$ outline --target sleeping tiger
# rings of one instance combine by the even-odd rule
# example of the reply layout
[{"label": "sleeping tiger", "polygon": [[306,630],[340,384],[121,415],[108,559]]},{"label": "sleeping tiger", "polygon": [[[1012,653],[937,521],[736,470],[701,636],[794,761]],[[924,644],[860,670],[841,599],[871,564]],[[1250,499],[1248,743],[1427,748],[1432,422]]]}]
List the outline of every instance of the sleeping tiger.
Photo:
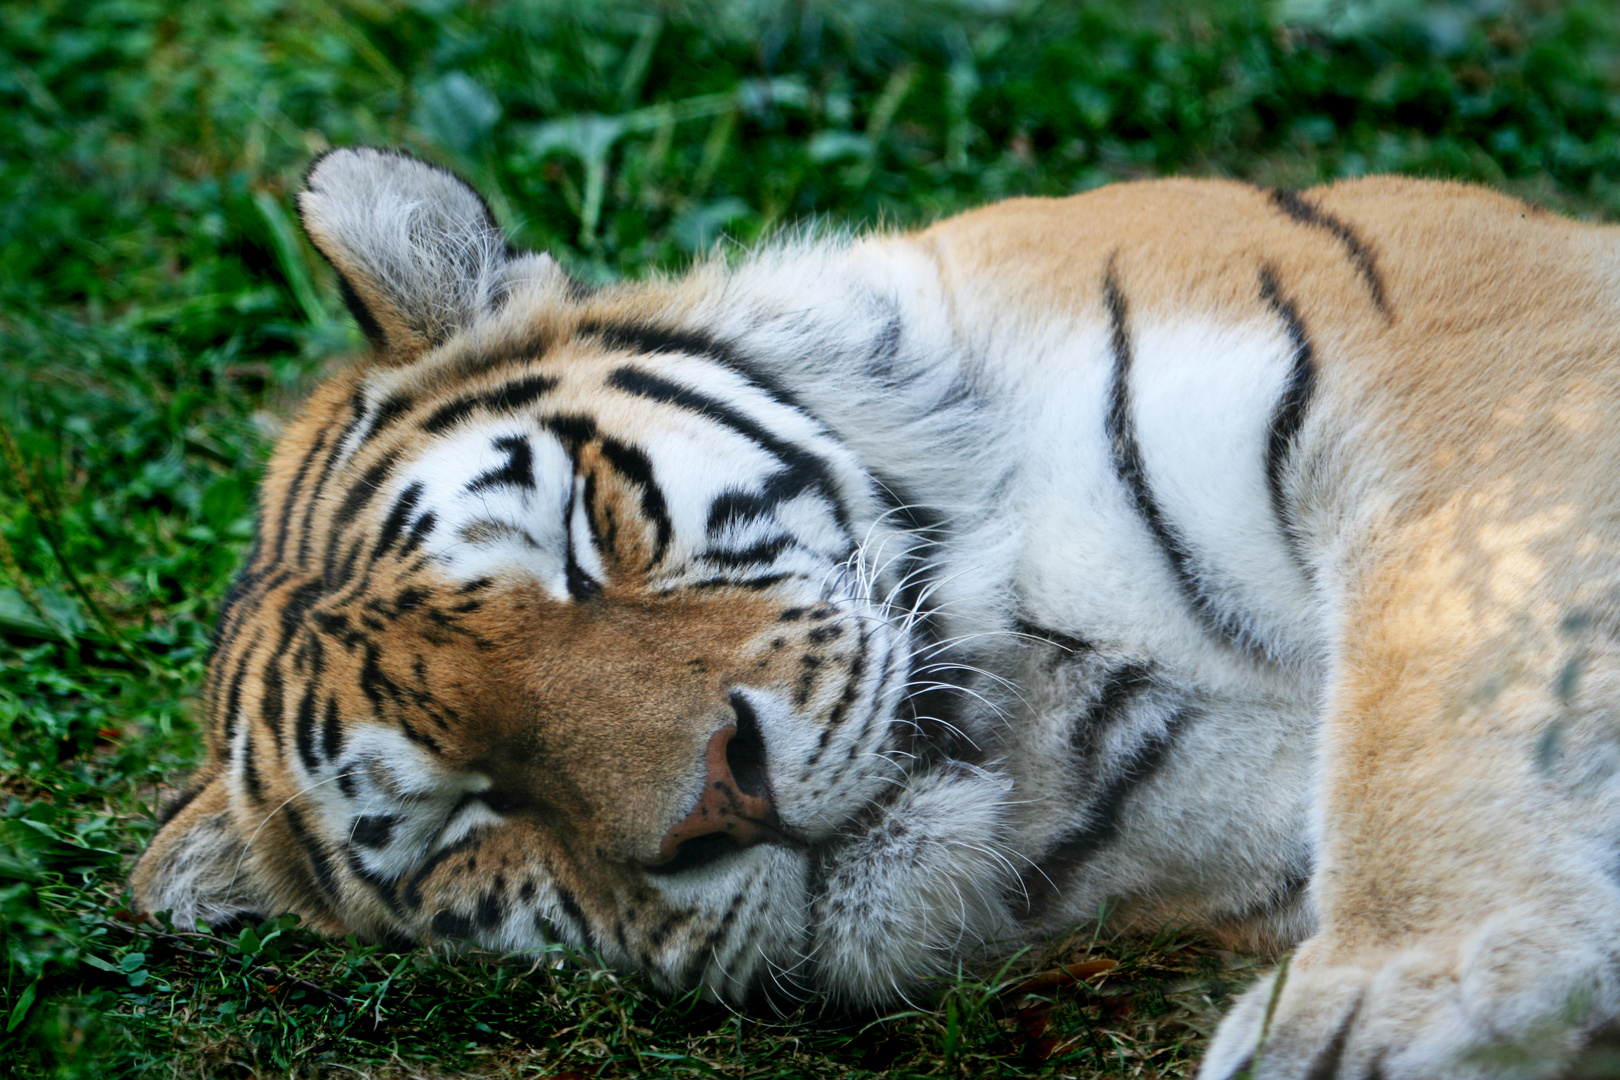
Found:
[{"label": "sleeping tiger", "polygon": [[1293,954],[1235,1005],[1210,1046],[1201,1076],[1412,1078],[1543,1075],[1620,1015],[1620,239],[1474,187],[1383,177],[1297,193],[1218,181],[1130,182],[1064,200],[1013,199],[913,233],[789,240],[667,280],[587,288],[543,255],[513,251],[480,197],[449,173],[397,152],[350,148],[319,158],[298,201],[307,234],[336,269],[371,355],[323,383],[280,440],[263,487],[257,543],[224,607],[210,667],[206,759],[133,871],[139,907],[212,924],[292,910],[321,931],[525,951],[559,940],[724,1001],[808,996],[868,1007],[916,994],[967,959],[1099,920],[1110,929],[1193,928],[1233,948]]}]

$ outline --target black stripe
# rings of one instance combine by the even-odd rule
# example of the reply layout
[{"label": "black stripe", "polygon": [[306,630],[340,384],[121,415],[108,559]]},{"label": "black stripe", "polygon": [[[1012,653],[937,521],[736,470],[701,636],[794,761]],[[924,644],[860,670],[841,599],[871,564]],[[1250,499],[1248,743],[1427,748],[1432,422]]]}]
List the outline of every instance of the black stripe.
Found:
[{"label": "black stripe", "polygon": [[[272,736],[278,753],[283,749],[284,692],[285,686],[281,663],[300,633],[310,629],[305,617],[323,595],[320,583],[311,581],[299,585],[284,600],[278,615],[280,630],[280,637],[275,648],[265,662],[260,678],[262,688],[261,715]],[[324,667],[319,643],[311,637],[306,637],[310,650],[309,657],[311,662],[310,679],[317,681]]]},{"label": "black stripe", "polygon": [[1083,638],[1045,627],[1019,618],[1014,624],[1018,633],[1041,639],[1074,655],[1082,655],[1093,651],[1095,647]]},{"label": "black stripe", "polygon": [[263,803],[263,785],[256,763],[256,750],[253,737],[253,731],[250,725],[243,740],[240,758],[244,785],[246,792],[255,803]]},{"label": "black stripe", "polygon": [[413,511],[419,502],[425,486],[419,481],[408,485],[396,499],[381,527],[378,539],[373,551],[372,560],[376,559],[391,549],[405,531],[405,525]]},{"label": "black stripe", "polygon": [[691,952],[677,984],[685,986],[696,985],[704,969],[713,959],[717,949],[730,932],[753,889],[749,888],[759,876],[757,872],[735,892],[726,910],[710,932]]},{"label": "black stripe", "polygon": [[404,545],[400,549],[399,555],[402,560],[416,551],[436,526],[436,514],[430,510],[420,516],[412,527]]},{"label": "black stripe", "polygon": [[[564,518],[565,528],[565,585],[572,599],[576,601],[587,601],[601,594],[603,590],[602,584],[587,574],[577,561],[573,522],[582,484],[575,484],[571,491]],[[591,515],[591,508],[587,505],[584,509],[588,521]]]},{"label": "black stripe", "polygon": [[321,766],[321,760],[316,751],[317,702],[318,696],[315,679],[311,676],[301,697],[296,711],[295,728],[295,744],[301,761],[307,772],[313,773]]},{"label": "black stripe", "polygon": [[365,472],[352,486],[343,502],[328,523],[327,545],[323,563],[328,588],[334,591],[347,580],[354,566],[361,544],[357,541],[340,574],[336,562],[341,541],[345,528],[376,495],[396,463],[398,453],[390,452]]},{"label": "black stripe", "polygon": [[1303,1080],[1337,1080],[1343,1076],[1339,1067],[1343,1064],[1347,1042],[1365,999],[1364,995],[1358,997],[1355,1004],[1341,1022],[1330,1040],[1319,1052]]},{"label": "black stripe", "polygon": [[387,337],[379,321],[363,301],[345,274],[339,272],[338,277],[341,297],[374,352],[381,353],[385,352],[388,344]]},{"label": "black stripe", "polygon": [[639,368],[622,366],[610,374],[606,383],[611,387],[633,395],[687,409],[728,428],[759,446],[782,462],[785,469],[767,480],[767,488],[789,498],[808,488],[815,490],[830,504],[841,529],[849,528],[848,513],[837,493],[837,487],[828,463],[812,452],[779,438],[752,419],[709,396],[679,385]]},{"label": "black stripe", "polygon": [[341,899],[340,889],[328,854],[322,841],[310,833],[301,816],[291,804],[282,806],[281,811],[295,840],[303,849],[313,873],[316,886],[323,898],[336,905]]},{"label": "black stripe", "polygon": [[597,337],[606,348],[648,356],[665,355],[689,355],[709,360],[725,368],[780,404],[805,413],[795,396],[756,367],[733,345],[703,333],[644,323],[627,323],[587,320],[580,325],[579,333]]},{"label": "black stripe", "polygon": [[[845,721],[863,682],[868,662],[868,643],[871,636],[862,628],[846,677],[844,691],[824,722],[824,735],[840,727]],[[816,751],[817,757],[826,746],[825,737]],[[912,702],[917,701],[914,695]]]},{"label": "black stripe", "polygon": [[641,513],[653,522],[655,529],[655,547],[647,568],[655,567],[666,554],[672,534],[672,524],[664,497],[656,481],[650,459],[639,449],[605,436],[600,440],[599,449],[612,467],[622,476],[640,488]]},{"label": "black stripe", "polygon": [[546,395],[558,385],[559,379],[551,375],[532,374],[500,385],[492,389],[469,394],[440,406],[422,423],[422,430],[430,434],[440,434],[478,410],[506,413],[514,412]]},{"label": "black stripe", "polygon": [[322,751],[327,761],[335,761],[341,753],[343,746],[343,734],[338,701],[335,696],[328,696],[324,712],[322,730]]},{"label": "black stripe", "polygon": [[283,650],[279,648],[266,663],[260,676],[261,692],[260,712],[262,721],[270,733],[278,752],[282,749],[283,735],[281,729],[284,706],[284,679],[280,669],[279,662]]},{"label": "black stripe", "polygon": [[893,312],[879,333],[863,366],[864,371],[875,376],[889,387],[900,387],[904,381],[896,375],[894,363],[899,353],[903,327],[903,320],[898,312]]},{"label": "black stripe", "polygon": [[885,506],[884,519],[897,522],[913,543],[891,563],[900,580],[891,595],[895,607],[913,627],[907,684],[918,688],[909,692],[902,711],[911,724],[897,726],[910,735],[907,751],[929,759],[938,758],[971,762],[981,760],[984,752],[964,734],[960,721],[965,699],[966,674],[942,652],[943,628],[935,612],[923,606],[934,591],[936,576],[929,553],[940,549],[949,535],[942,513],[917,501],[897,481],[874,475],[876,493]]},{"label": "black stripe", "polygon": [[313,537],[312,530],[313,517],[345,443],[364,418],[367,403],[363,386],[356,389],[349,399],[350,416],[335,440],[331,443],[320,474],[305,503],[305,511],[299,536],[298,563],[300,567],[307,565]]},{"label": "black stripe", "polygon": [[490,889],[486,891],[480,899],[478,908],[474,917],[477,927],[487,932],[505,920],[506,914],[503,896],[506,887],[504,877],[496,873]]},{"label": "black stripe", "polygon": [[401,391],[392,395],[382,401],[373,415],[368,430],[358,441],[357,448],[365,445],[412,408],[415,404],[414,397]]},{"label": "black stripe", "polygon": [[733,569],[743,567],[766,565],[773,563],[785,549],[793,545],[793,537],[785,534],[757,542],[747,548],[738,550],[707,549],[698,556],[714,566]]},{"label": "black stripe", "polygon": [[431,921],[430,932],[437,940],[472,940],[476,937],[472,917],[445,909],[435,913]]},{"label": "black stripe", "polygon": [[179,814],[205,789],[206,785],[202,783],[198,783],[180,792],[163,805],[158,815],[158,826],[165,825]]},{"label": "black stripe", "polygon": [[1071,734],[1071,739],[1086,757],[1096,754],[1099,736],[1118,724],[1138,696],[1152,685],[1153,679],[1151,664],[1128,662],[1110,671],[1104,676],[1096,697],[1089,706]]},{"label": "black stripe", "polygon": [[509,486],[532,491],[536,485],[533,464],[533,450],[528,437],[520,435],[510,435],[493,440],[493,448],[507,455],[507,462],[499,468],[487,471],[474,478],[465,488],[469,494],[500,486]]},{"label": "black stripe", "polygon": [[263,553],[261,537],[256,536],[245,560],[245,568],[234,577],[221,604],[213,636],[209,648],[208,662],[211,668],[214,657],[228,655],[230,646],[241,626],[238,610],[254,591],[261,579],[261,571],[255,567]]},{"label": "black stripe", "polygon": [[596,936],[581,907],[572,892],[558,881],[552,881],[552,889],[563,911],[579,928],[580,936],[588,946],[595,947]]},{"label": "black stripe", "polygon": [[254,638],[242,652],[236,664],[235,672],[229,681],[223,703],[223,716],[219,719],[222,725],[224,743],[227,748],[233,744],[237,728],[243,687],[246,680],[248,666],[261,639],[262,631],[256,631]]},{"label": "black stripe", "polygon": [[278,515],[277,534],[273,553],[270,560],[274,564],[278,564],[283,560],[292,518],[298,504],[298,495],[315,458],[323,449],[330,430],[329,426],[321,429],[302,458],[296,471],[282,497],[282,503]]},{"label": "black stripe", "polygon": [[1071,875],[1116,839],[1123,824],[1125,807],[1134,793],[1150,782],[1164,765],[1175,742],[1192,714],[1183,709],[1171,716],[1164,730],[1145,739],[1088,804],[1085,824],[1070,832],[1035,866],[1021,874],[1030,916],[1041,916],[1059,897]]},{"label": "black stripe", "polygon": [[488,835],[488,830],[477,830],[429,855],[406,882],[400,897],[405,906],[413,910],[421,908],[424,900],[421,890],[429,877],[439,866],[456,855],[481,847]]},{"label": "black stripe", "polygon": [[1199,582],[1188,543],[1167,519],[1153,495],[1146,473],[1135,429],[1131,383],[1133,351],[1128,331],[1128,306],[1117,279],[1112,257],[1105,272],[1104,297],[1109,319],[1113,364],[1105,426],[1114,470],[1131,499],[1132,505],[1165,555],[1183,597],[1212,632],[1250,652],[1265,655],[1265,647],[1250,628],[1234,615],[1221,611]]},{"label": "black stripe", "polygon": [[666,597],[693,590],[739,589],[757,591],[766,590],[789,579],[808,580],[808,575],[789,573],[776,573],[742,578],[714,576],[659,593],[659,596]]},{"label": "black stripe", "polygon": [[1345,249],[1350,260],[1363,280],[1375,306],[1388,320],[1393,317],[1374,252],[1346,222],[1307,200],[1294,190],[1278,188],[1271,191],[1270,201],[1293,220],[1305,226],[1324,229],[1331,233]]},{"label": "black stripe", "polygon": [[1284,484],[1285,474],[1314,394],[1316,375],[1313,346],[1296,306],[1280,290],[1272,267],[1262,267],[1260,278],[1260,295],[1283,323],[1294,350],[1289,375],[1282,394],[1273,410],[1265,454],[1266,483],[1274,516],[1297,560],[1305,566],[1300,535],[1290,513]]},{"label": "black stripe", "polygon": [[733,526],[746,525],[769,518],[783,504],[797,497],[806,490],[816,486],[816,478],[813,472],[801,467],[781,469],[767,477],[757,493],[737,488],[727,489],[717,496],[711,506],[705,527],[712,538]]},{"label": "black stripe", "polygon": [[543,358],[550,348],[552,338],[540,333],[535,333],[528,337],[510,341],[468,354],[456,362],[454,369],[455,377],[462,380],[467,380],[486,373],[503,364],[512,363],[533,364]]}]

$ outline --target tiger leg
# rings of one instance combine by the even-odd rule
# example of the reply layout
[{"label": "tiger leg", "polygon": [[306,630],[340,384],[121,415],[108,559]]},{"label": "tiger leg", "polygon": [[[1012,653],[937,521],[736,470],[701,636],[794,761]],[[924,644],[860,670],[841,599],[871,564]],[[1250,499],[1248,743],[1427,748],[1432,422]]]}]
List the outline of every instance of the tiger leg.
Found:
[{"label": "tiger leg", "polygon": [[1203,1065],[1205,1078],[1340,1077],[1349,1080],[1552,1075],[1596,1030],[1620,1016],[1620,883],[1615,874],[1620,822],[1620,615],[1613,568],[1592,554],[1608,547],[1588,530],[1551,529],[1527,515],[1513,524],[1472,522],[1469,545],[1425,527],[1403,534],[1405,556],[1366,581],[1348,612],[1321,735],[1317,812],[1318,864],[1311,887],[1319,928],[1278,972],[1250,991],[1226,1019]]}]

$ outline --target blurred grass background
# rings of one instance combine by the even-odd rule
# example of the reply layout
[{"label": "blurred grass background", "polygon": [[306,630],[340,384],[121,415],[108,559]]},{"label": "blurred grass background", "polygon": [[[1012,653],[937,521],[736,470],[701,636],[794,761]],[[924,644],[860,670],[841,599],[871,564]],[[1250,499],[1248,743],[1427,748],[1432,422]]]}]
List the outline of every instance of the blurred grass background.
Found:
[{"label": "blurred grass background", "polygon": [[946,987],[937,1004],[884,1019],[739,1017],[691,1000],[663,1003],[639,983],[576,966],[393,953],[358,943],[320,943],[280,920],[224,940],[133,928],[120,918],[123,865],[145,837],[157,795],[192,763],[199,747],[191,717],[215,607],[251,534],[254,483],[279,420],[326,365],[358,346],[324,267],[298,233],[290,202],[308,158],[333,144],[394,143],[458,169],[484,190],[517,243],[554,252],[574,274],[596,281],[674,268],[717,243],[749,244],[792,221],[911,225],[1006,195],[1069,193],[1119,179],[1182,171],[1298,186],[1380,170],[1482,181],[1581,217],[1620,217],[1620,7],[1609,0],[1290,0],[1274,3],[745,0],[706,3],[438,0],[3,0],[0,9],[0,951],[0,1073],[20,1077],[138,1076],[1189,1075],[1201,1039],[1248,962],[1187,941],[1058,943],[1027,966],[1101,954],[1123,963],[1108,975],[1030,999],[979,973]]}]

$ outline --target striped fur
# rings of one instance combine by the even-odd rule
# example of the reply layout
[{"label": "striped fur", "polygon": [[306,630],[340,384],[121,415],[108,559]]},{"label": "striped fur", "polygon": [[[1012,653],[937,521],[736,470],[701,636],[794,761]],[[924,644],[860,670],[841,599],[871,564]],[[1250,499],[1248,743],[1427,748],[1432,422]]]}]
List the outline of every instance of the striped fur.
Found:
[{"label": "striped fur", "polygon": [[[1099,918],[1116,928],[1194,927],[1238,948],[1296,951],[1285,976],[1244,996],[1214,1041],[1204,1075],[1400,1077],[1543,1075],[1490,1054],[1509,1043],[1555,1061],[1620,1014],[1620,730],[1620,423],[1620,243],[1610,230],[1572,223],[1476,188],[1381,178],[1295,193],[1206,180],[1129,183],[1066,200],[1011,200],[912,234],[789,242],[673,280],[584,290],[544,258],[507,251],[478,197],[448,175],[402,155],[357,150],[321,159],[300,202],[307,230],[340,271],[374,356],[325,382],[281,441],[264,486],[258,544],[224,610],[211,670],[207,760],[134,872],[142,907],[212,921],[292,909],[323,930],[526,950],[560,938],[674,988],[698,985],[720,999],[807,993],[867,1005],[915,993],[965,959]],[[765,843],[668,848],[705,786],[704,747],[727,726],[780,817]]]}]

